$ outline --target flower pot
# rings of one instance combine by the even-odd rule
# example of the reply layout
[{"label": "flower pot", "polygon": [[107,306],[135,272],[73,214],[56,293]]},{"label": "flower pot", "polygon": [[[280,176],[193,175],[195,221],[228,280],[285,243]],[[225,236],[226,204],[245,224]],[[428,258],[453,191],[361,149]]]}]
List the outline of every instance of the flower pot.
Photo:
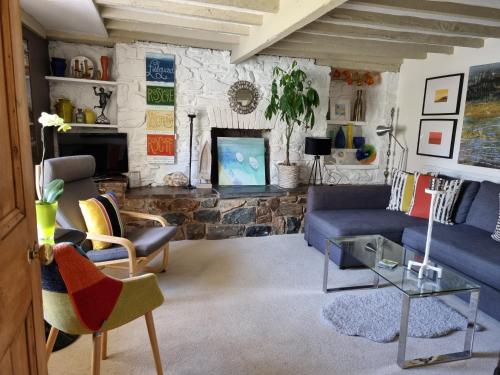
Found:
[{"label": "flower pot", "polygon": [[54,244],[54,237],[56,222],[56,214],[58,206],[58,202],[50,203],[38,201],[36,203],[36,214],[37,226],[38,240],[39,244]]},{"label": "flower pot", "polygon": [[299,178],[299,166],[294,164],[289,166],[282,164],[278,164],[278,178],[279,182],[278,185],[283,188],[294,188],[298,186]]}]

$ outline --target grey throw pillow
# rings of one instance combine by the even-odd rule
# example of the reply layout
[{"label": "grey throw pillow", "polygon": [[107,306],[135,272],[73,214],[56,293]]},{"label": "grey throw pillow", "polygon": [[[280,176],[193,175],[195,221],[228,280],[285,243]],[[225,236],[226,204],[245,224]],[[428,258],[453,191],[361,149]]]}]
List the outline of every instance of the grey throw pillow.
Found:
[{"label": "grey throw pillow", "polygon": [[499,196],[499,215],[496,226],[495,231],[491,236],[493,239],[499,242],[500,242],[500,193]]}]

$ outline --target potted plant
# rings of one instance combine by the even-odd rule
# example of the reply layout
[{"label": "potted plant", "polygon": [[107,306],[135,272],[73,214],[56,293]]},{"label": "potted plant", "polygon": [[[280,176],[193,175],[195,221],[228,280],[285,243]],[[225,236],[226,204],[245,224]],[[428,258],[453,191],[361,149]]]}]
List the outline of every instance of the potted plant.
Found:
[{"label": "potted plant", "polygon": [[293,188],[298,185],[299,169],[298,165],[290,162],[290,141],[295,126],[303,126],[307,129],[313,127],[315,122],[314,108],[319,106],[320,101],[317,91],[313,88],[308,80],[305,72],[297,67],[297,62],[294,60],[289,70],[284,70],[278,67],[274,67],[270,102],[265,112],[266,119],[270,120],[274,115],[278,115],[280,120],[286,124],[286,128],[285,135],[286,141],[285,145],[286,155],[284,162],[278,164],[278,172],[279,186],[286,188]]},{"label": "potted plant", "polygon": [[38,120],[42,127],[41,131],[42,147],[42,156],[40,166],[40,198],[36,203],[36,215],[39,244],[54,244],[54,237],[56,218],[57,207],[58,205],[57,201],[63,192],[64,185],[64,181],[60,179],[55,179],[44,187],[44,173],[45,145],[45,128],[55,126],[57,126],[57,131],[66,131],[72,128],[70,125],[64,123],[63,119],[57,115],[51,115],[43,112]]}]

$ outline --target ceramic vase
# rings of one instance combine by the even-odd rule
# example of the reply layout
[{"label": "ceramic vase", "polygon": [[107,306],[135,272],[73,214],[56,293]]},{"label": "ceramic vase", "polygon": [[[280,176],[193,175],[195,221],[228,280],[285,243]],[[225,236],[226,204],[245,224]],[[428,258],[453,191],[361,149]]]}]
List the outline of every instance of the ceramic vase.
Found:
[{"label": "ceramic vase", "polygon": [[60,58],[54,57],[51,60],[51,64],[52,74],[55,76],[64,77],[66,69],[67,66],[66,61],[64,58]]},{"label": "ceramic vase", "polygon": [[101,56],[101,67],[102,71],[101,76],[101,80],[106,81],[110,80],[109,79],[109,57],[107,56]]},{"label": "ceramic vase", "polygon": [[341,126],[335,138],[335,148],[345,148],[346,146],[346,138],[342,128]]},{"label": "ceramic vase", "polygon": [[347,127],[346,128],[346,148],[351,149],[353,148],[353,127],[352,123],[348,123]]},{"label": "ceramic vase", "polygon": [[58,202],[49,203],[45,202],[37,201],[36,204],[36,216],[37,226],[38,240],[39,244],[47,244],[54,245],[54,236],[56,224],[56,214],[58,206]]}]

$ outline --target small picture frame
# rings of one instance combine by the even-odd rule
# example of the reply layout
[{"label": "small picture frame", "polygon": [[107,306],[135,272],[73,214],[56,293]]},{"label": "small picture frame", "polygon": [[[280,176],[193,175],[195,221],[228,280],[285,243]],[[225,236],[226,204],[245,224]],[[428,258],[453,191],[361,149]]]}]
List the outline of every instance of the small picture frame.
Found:
[{"label": "small picture frame", "polygon": [[452,159],[453,154],[457,121],[456,119],[421,119],[420,124],[417,151],[417,155]]},{"label": "small picture frame", "polygon": [[464,76],[464,72],[457,74],[447,75],[428,78],[426,80],[422,111],[422,115],[455,115],[459,113],[461,101]]},{"label": "small picture frame", "polygon": [[342,98],[331,102],[333,103],[332,104],[331,113],[330,115],[332,120],[349,121],[351,117],[351,104],[349,99],[342,99]]}]

